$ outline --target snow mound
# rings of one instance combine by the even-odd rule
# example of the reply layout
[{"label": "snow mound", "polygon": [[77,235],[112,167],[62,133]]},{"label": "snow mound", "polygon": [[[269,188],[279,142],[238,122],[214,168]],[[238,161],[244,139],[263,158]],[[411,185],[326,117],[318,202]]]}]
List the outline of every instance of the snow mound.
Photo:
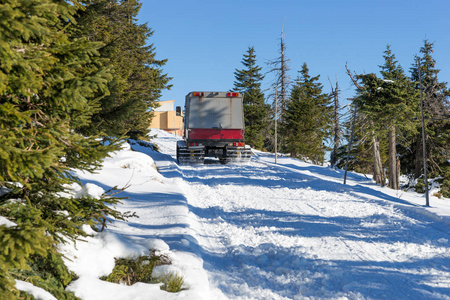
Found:
[{"label": "snow mound", "polygon": [[82,188],[75,192],[75,198],[80,198],[84,196],[88,196],[95,199],[99,199],[105,192],[104,189],[97,185],[92,183],[87,183],[81,187]]},{"label": "snow mound", "polygon": [[116,153],[115,157],[106,158],[104,162],[110,163],[125,169],[131,169],[138,172],[148,172],[151,174],[157,174],[156,166],[153,160],[150,156],[137,152],[133,152],[129,147],[128,149],[124,149]]},{"label": "snow mound", "polygon": [[53,295],[46,291],[41,288],[35,286],[30,283],[24,281],[18,280],[16,280],[16,284],[15,287],[19,290],[23,291],[33,296],[35,299],[40,300],[57,300]]},{"label": "snow mound", "polygon": [[4,226],[8,227],[8,228],[17,226],[17,224],[13,222],[2,216],[0,216],[0,226]]}]

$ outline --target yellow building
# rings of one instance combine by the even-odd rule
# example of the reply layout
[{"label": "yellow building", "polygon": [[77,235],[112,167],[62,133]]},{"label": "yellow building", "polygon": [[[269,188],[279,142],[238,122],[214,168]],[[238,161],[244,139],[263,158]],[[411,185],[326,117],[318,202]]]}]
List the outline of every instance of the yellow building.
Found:
[{"label": "yellow building", "polygon": [[174,108],[174,104],[175,100],[169,100],[165,101],[157,101],[161,105],[154,110],[154,116],[151,123],[150,128],[162,129],[168,132],[181,136],[183,133],[183,113],[182,111],[181,116],[177,116]]}]

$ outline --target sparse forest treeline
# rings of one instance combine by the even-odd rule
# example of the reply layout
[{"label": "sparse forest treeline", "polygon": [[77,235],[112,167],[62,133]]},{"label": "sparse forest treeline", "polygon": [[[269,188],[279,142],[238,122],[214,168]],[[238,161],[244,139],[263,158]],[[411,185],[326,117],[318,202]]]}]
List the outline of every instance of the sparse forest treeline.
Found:
[{"label": "sparse forest treeline", "polygon": [[[111,0],[67,1],[46,0],[10,1],[0,3],[0,260],[0,299],[31,299],[29,295],[15,289],[15,279],[25,280],[52,293],[58,299],[77,299],[64,289],[74,277],[66,268],[57,249],[58,244],[68,239],[75,240],[86,235],[81,226],[90,225],[101,231],[108,218],[124,219],[128,216],[115,210],[114,206],[120,199],[113,197],[113,190],[97,200],[83,193],[72,170],[94,171],[111,150],[117,149],[117,141],[123,137],[145,138],[151,116],[149,112],[163,89],[168,88],[169,79],[160,69],[166,62],[155,60],[155,47],[146,45],[153,32],[144,24],[138,25],[136,17],[141,6],[136,0],[118,1]],[[81,191],[77,197],[72,193],[73,188]]]},{"label": "sparse forest treeline", "polygon": [[[236,80],[234,90],[244,92],[246,115],[246,126],[252,128],[252,124],[266,124],[263,130],[265,141],[255,141],[253,131],[245,135],[247,143],[259,149],[274,151],[276,142],[278,151],[316,163],[323,164],[327,150],[331,152],[332,167],[344,168],[348,163],[348,169],[373,175],[374,180],[382,186],[387,185],[393,189],[400,189],[400,174],[408,175],[412,184],[418,192],[424,192],[420,94],[422,90],[425,125],[427,170],[431,177],[437,179],[441,186],[441,194],[450,198],[450,92],[445,82],[440,82],[433,57],[433,44],[426,39],[418,57],[414,57],[409,77],[398,62],[389,44],[384,53],[384,64],[379,67],[379,73],[355,74],[347,68],[347,72],[356,89],[349,111],[356,113],[344,120],[339,112],[339,86],[337,80],[330,93],[323,92],[323,87],[318,81],[320,75],[310,75],[307,63],[303,64],[296,80],[292,84],[288,75],[289,61],[285,54],[285,43],[283,33],[280,40],[280,56],[268,64],[275,76],[274,89],[266,94],[266,103],[272,104],[269,112],[262,101],[261,84],[263,77],[254,71],[263,69],[256,64],[255,48],[250,47],[243,61],[244,69],[235,71]],[[254,101],[250,94],[255,92],[251,89],[242,89],[241,86],[250,86],[258,91],[258,101]],[[259,111],[259,114],[247,114],[250,109]],[[354,140],[349,144],[352,131]]]}]

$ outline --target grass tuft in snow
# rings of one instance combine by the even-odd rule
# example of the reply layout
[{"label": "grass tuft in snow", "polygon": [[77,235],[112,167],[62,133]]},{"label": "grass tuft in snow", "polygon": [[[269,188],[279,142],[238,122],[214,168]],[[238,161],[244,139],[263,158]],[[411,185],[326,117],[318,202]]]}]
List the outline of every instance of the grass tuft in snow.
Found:
[{"label": "grass tuft in snow", "polygon": [[431,195],[436,197],[438,197],[436,198],[442,199],[443,195],[442,197],[442,192],[440,191],[436,191],[438,192],[435,192]]},{"label": "grass tuft in snow", "polygon": [[177,274],[168,274],[156,278],[152,277],[153,269],[154,267],[162,265],[170,265],[171,263],[170,258],[164,254],[160,255],[156,255],[156,251],[152,251],[149,256],[145,255],[128,258],[115,258],[115,267],[110,275],[101,277],[100,279],[110,282],[128,285],[132,285],[138,282],[149,283],[163,283],[161,289],[170,292],[180,292],[184,283],[184,278]]},{"label": "grass tuft in snow", "polygon": [[160,289],[170,292],[174,293],[179,292],[183,290],[184,281],[184,277],[182,275],[176,274],[165,274],[167,275],[157,278],[158,283],[159,282],[163,282],[163,284]]}]

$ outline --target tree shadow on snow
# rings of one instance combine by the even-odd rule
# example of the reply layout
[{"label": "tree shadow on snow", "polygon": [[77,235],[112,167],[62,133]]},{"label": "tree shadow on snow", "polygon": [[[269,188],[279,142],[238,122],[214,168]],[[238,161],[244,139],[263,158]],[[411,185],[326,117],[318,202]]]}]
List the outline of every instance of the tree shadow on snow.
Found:
[{"label": "tree shadow on snow", "polygon": [[252,297],[248,290],[232,288],[236,286],[248,286],[252,289],[261,291],[267,288],[281,297],[293,299],[308,297],[324,299],[330,298],[334,299],[344,296],[357,299],[444,299],[450,292],[450,288],[443,286],[439,287],[439,277],[423,271],[433,266],[435,272],[448,272],[449,258],[414,259],[404,262],[361,260],[356,261],[346,260],[326,260],[313,257],[314,253],[305,254],[300,247],[288,247],[284,248],[273,244],[263,244],[256,247],[235,246],[223,257],[204,257],[206,268],[212,272],[212,280],[218,282],[219,288],[231,297]]}]

